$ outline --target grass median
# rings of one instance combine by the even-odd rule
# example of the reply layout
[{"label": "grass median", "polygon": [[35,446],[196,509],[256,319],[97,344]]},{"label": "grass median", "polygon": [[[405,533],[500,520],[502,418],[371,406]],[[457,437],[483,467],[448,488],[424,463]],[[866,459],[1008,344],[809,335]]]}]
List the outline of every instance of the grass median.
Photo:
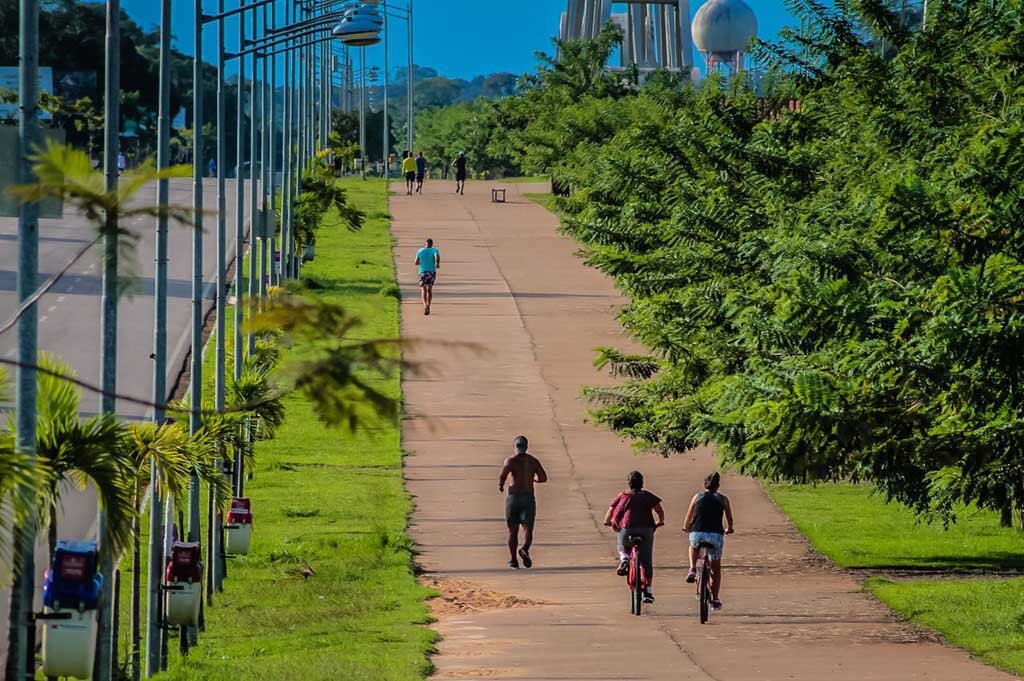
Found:
[{"label": "grass median", "polygon": [[[247,556],[230,559],[225,589],[206,612],[206,630],[186,661],[172,653],[171,670],[158,678],[185,681],[253,680],[300,681],[335,680],[410,681],[424,677],[431,669],[427,656],[434,640],[424,599],[428,594],[413,577],[411,544],[404,530],[411,503],[403,488],[398,421],[351,435],[323,427],[304,398],[293,396],[286,399],[287,417],[275,440],[257,444],[255,478],[247,484],[246,493],[252,500],[254,517],[253,551]],[[363,319],[359,337],[396,337],[398,333],[398,302],[395,298],[386,184],[382,181],[345,180],[351,201],[369,216],[363,231],[351,233],[328,218],[318,236],[317,259],[303,269],[303,276],[315,282],[315,294],[343,306]],[[398,399],[401,393],[398,375],[378,381],[377,386]]]},{"label": "grass median", "polygon": [[1024,675],[1024,622],[1018,606],[1024,596],[1024,577],[1005,577],[1006,572],[1024,572],[1024,546],[1019,529],[1000,527],[998,514],[973,508],[958,508],[957,521],[949,526],[921,521],[910,509],[888,502],[865,486],[848,484],[824,484],[816,485],[768,485],[768,492],[815,548],[841,567],[885,572],[885,576],[869,576],[863,586],[905,619],[941,633],[949,643],[970,651],[986,663]]}]

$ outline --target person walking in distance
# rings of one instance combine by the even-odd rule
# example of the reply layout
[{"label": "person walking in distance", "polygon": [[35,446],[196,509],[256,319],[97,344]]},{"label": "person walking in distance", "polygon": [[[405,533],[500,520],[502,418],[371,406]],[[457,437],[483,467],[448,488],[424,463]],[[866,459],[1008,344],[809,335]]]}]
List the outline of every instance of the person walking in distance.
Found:
[{"label": "person walking in distance", "polygon": [[[499,492],[504,492],[506,482],[510,475],[512,479],[505,502],[505,512],[508,531],[508,545],[510,556],[508,567],[519,569],[519,557],[525,567],[530,568],[533,563],[529,553],[533,540],[533,533],[536,514],[536,503],[534,489],[534,483],[547,483],[548,477],[540,461],[528,452],[528,439],[520,434],[514,441],[515,455],[505,460],[499,479]],[[517,550],[520,525],[525,531],[523,547]]]},{"label": "person walking in distance", "polygon": [[464,194],[464,188],[467,175],[467,160],[464,152],[460,151],[458,155],[453,161],[451,165],[455,168],[456,178],[456,193],[462,195]]},{"label": "person walking in distance", "polygon": [[403,160],[401,169],[406,181],[407,189],[407,195],[412,195],[414,183],[416,178],[416,163],[410,151],[405,151],[403,154]]},{"label": "person walking in distance", "polygon": [[415,159],[416,165],[416,193],[421,194],[426,173],[427,163],[422,151],[419,151]]},{"label": "person walking in distance", "polygon": [[708,554],[711,563],[712,581],[712,608],[718,610],[722,608],[720,597],[722,578],[722,567],[721,563],[724,547],[724,535],[734,533],[733,515],[730,500],[718,491],[720,486],[720,474],[715,472],[706,476],[704,483],[705,491],[695,495],[691,501],[683,525],[683,531],[689,533],[689,571],[685,581],[693,584],[696,580],[696,562],[699,556],[699,547],[702,542],[712,546]]},{"label": "person walking in distance", "polygon": [[424,307],[424,314],[429,316],[432,302],[432,291],[441,262],[440,251],[433,246],[433,239],[427,238],[424,247],[418,250],[414,263],[419,267],[419,279],[421,291],[421,297]]}]

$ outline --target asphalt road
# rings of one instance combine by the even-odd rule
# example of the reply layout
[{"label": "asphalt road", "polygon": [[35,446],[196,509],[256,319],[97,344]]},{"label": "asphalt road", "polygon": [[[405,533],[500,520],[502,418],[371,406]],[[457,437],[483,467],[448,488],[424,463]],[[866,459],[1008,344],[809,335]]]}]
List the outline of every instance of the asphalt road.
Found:
[{"label": "asphalt road", "polygon": [[[94,246],[39,302],[39,348],[66,360],[82,380],[98,385],[100,379],[100,301],[102,267],[99,250]],[[129,294],[120,301],[118,327],[117,392],[147,399],[152,398],[153,362],[155,219],[135,219],[129,226],[139,237],[135,263],[122,263],[122,272],[131,271],[138,275]],[[168,386],[170,390],[189,350],[191,329],[192,228],[173,225],[169,226],[168,299],[167,310]],[[95,236],[94,229],[81,217],[65,212],[64,220],[41,219],[39,253],[40,285],[58,271]],[[17,272],[18,252],[17,219],[0,217],[0,321],[11,317],[17,306]],[[94,491],[68,489],[63,497],[63,508],[58,522],[60,539],[87,539],[93,534],[97,505]],[[205,204],[203,258],[205,311],[213,309],[216,260],[217,184],[215,179],[204,180]],[[228,261],[234,257],[235,203],[234,180],[228,180],[226,192]],[[175,205],[192,206],[192,183],[189,178],[171,182],[170,202]],[[0,357],[16,359],[17,327],[0,336]],[[138,420],[149,415],[146,407],[122,402],[117,406],[118,415]],[[84,393],[81,404],[82,414],[89,415],[99,411],[99,395]],[[46,559],[45,547],[36,546],[36,585],[40,587]],[[0,622],[7,622],[9,588],[0,589]],[[156,203],[156,185],[141,190],[138,201]],[[0,635],[0,661],[6,657],[7,637]],[[15,372],[8,371],[8,387],[13,395]]]}]

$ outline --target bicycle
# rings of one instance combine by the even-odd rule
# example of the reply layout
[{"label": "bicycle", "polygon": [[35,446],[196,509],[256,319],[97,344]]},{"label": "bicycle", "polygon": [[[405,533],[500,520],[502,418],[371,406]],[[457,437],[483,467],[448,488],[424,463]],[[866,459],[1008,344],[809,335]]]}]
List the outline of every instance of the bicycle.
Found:
[{"label": "bicycle", "polygon": [[631,614],[638,616],[641,615],[644,591],[650,587],[650,581],[640,558],[640,546],[644,541],[644,537],[640,535],[627,535],[625,546],[629,553],[629,570],[627,574],[627,583],[630,594],[630,600]]},{"label": "bicycle", "polygon": [[699,601],[699,615],[701,624],[705,624],[708,620],[712,599],[711,577],[712,571],[709,551],[715,548],[711,543],[701,541],[698,546],[697,591],[697,597]]}]

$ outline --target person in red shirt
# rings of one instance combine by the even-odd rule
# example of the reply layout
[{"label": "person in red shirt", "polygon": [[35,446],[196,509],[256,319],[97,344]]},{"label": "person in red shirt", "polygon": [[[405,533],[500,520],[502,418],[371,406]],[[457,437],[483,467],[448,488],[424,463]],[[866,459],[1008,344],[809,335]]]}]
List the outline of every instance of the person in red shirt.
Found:
[{"label": "person in red shirt", "polygon": [[[651,583],[653,582],[653,555],[654,533],[656,528],[664,525],[665,514],[659,497],[644,488],[644,477],[639,471],[631,471],[627,477],[627,489],[613,499],[605,515],[604,524],[613,528],[617,533],[617,546],[620,558],[617,574],[623,576],[627,574],[629,569],[628,555],[625,550],[625,541],[629,535],[642,536],[644,540],[640,545],[640,559]],[[652,588],[645,590],[644,601],[648,603],[654,602]]]}]

